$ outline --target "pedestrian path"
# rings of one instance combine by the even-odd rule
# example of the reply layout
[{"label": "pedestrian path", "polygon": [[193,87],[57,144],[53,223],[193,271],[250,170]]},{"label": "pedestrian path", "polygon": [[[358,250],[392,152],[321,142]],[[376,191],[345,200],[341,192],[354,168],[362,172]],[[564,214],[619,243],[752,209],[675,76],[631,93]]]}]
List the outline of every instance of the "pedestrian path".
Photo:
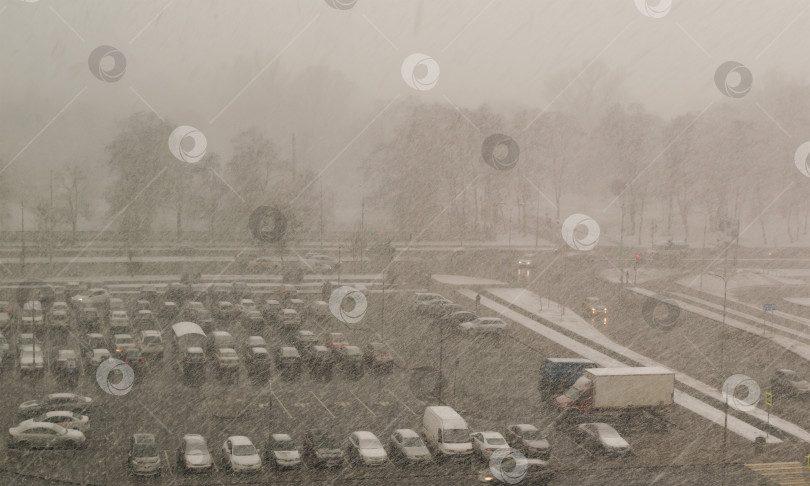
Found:
[{"label": "pedestrian path", "polygon": [[746,467],[775,483],[781,486],[810,486],[810,469],[799,462],[778,462],[774,463],[746,464]]}]

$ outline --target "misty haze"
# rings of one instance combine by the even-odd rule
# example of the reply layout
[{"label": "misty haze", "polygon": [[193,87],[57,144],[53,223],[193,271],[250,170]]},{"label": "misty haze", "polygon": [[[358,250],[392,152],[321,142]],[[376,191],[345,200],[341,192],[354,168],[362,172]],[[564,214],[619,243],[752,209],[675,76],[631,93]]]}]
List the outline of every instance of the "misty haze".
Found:
[{"label": "misty haze", "polygon": [[133,2],[86,0],[0,0],[0,302],[0,422],[9,432],[0,443],[0,485],[254,484],[325,485],[810,485],[810,99],[806,0],[758,2],[466,0],[148,0]]}]

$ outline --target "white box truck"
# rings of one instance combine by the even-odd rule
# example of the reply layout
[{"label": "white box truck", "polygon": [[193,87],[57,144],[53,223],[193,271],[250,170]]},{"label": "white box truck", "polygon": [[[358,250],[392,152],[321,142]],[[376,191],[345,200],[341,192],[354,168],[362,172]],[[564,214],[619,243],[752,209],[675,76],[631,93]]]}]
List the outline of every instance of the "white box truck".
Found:
[{"label": "white box truck", "polygon": [[620,368],[596,368],[584,370],[583,375],[562,395],[555,399],[558,410],[599,410],[666,407],[674,404],[674,389],[675,373],[663,367],[624,367]]},{"label": "white box truck", "polygon": [[425,408],[423,419],[423,434],[426,443],[435,453],[435,457],[467,456],[471,455],[473,451],[469,427],[465,420],[452,408],[448,406],[429,406]]}]

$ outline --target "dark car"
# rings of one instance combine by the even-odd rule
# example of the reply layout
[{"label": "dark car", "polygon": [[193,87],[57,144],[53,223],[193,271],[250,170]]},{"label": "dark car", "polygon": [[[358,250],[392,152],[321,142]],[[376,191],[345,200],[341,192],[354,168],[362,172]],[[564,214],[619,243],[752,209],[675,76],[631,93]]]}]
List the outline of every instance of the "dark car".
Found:
[{"label": "dark car", "polygon": [[253,331],[257,331],[263,329],[264,325],[264,320],[262,315],[260,311],[256,310],[251,310],[241,315],[241,319],[242,325],[245,328]]},{"label": "dark car", "polygon": [[440,324],[445,325],[452,329],[456,329],[458,325],[465,322],[469,322],[473,321],[479,317],[471,311],[461,310],[445,315],[440,318]]},{"label": "dark car", "polygon": [[59,410],[65,410],[80,413],[85,413],[91,406],[93,401],[91,398],[77,395],[70,393],[53,393],[42,398],[23,402],[18,408],[18,413],[23,416],[28,417],[36,416],[48,411]]},{"label": "dark car", "polygon": [[155,475],[160,473],[161,469],[160,451],[157,445],[154,434],[144,433],[136,433],[131,436],[127,464],[133,474],[138,475]]},{"label": "dark car", "polygon": [[551,448],[548,440],[543,432],[533,425],[529,424],[517,424],[508,426],[506,431],[505,438],[510,445],[528,457],[534,457],[546,460],[550,458],[551,452]]},{"label": "dark car", "polygon": [[181,305],[191,298],[193,294],[193,292],[190,285],[178,282],[170,282],[164,294],[165,301],[170,301]]},{"label": "dark car", "polygon": [[245,365],[249,376],[265,377],[269,375],[271,362],[269,353],[266,348],[260,347],[252,347],[247,349],[245,356]]},{"label": "dark car", "polygon": [[340,371],[351,378],[358,379],[364,375],[363,358],[363,354],[359,347],[355,346],[345,346],[334,351],[336,358],[336,364]]},{"label": "dark car", "polygon": [[79,323],[84,330],[99,330],[101,327],[101,314],[98,309],[94,307],[86,306],[78,311]]},{"label": "dark car", "polygon": [[327,432],[323,430],[316,429],[306,432],[304,439],[303,448],[304,456],[310,463],[313,467],[338,467],[342,466],[344,461],[343,452],[337,440]]},{"label": "dark car", "polygon": [[306,364],[309,370],[310,375],[327,379],[331,377],[334,360],[332,351],[329,350],[326,346],[320,345],[316,345],[311,348],[309,353],[306,356]]},{"label": "dark car", "polygon": [[778,369],[772,379],[772,388],[784,395],[789,396],[805,396],[810,394],[810,382],[805,378],[795,371],[788,369]]},{"label": "dark car", "polygon": [[389,372],[393,370],[394,364],[394,356],[385,344],[380,342],[372,342],[365,345],[363,356],[364,360],[368,366],[375,370]]},{"label": "dark car", "polygon": [[145,371],[147,365],[146,360],[139,348],[135,347],[133,348],[127,348],[123,350],[122,360],[132,368],[135,373]]},{"label": "dark car", "polygon": [[172,301],[164,301],[160,307],[158,313],[158,318],[162,321],[166,323],[172,323],[179,315],[179,309],[178,304]]},{"label": "dark car", "polygon": [[275,363],[277,370],[281,372],[286,378],[293,378],[300,373],[302,364],[302,359],[297,349],[293,347],[282,347],[277,350],[275,357]]}]

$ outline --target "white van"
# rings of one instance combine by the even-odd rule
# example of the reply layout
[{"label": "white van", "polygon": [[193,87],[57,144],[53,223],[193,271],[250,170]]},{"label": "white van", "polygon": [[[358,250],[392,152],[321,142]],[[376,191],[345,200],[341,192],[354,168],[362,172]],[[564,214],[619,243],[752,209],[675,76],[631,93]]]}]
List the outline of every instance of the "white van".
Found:
[{"label": "white van", "polygon": [[22,323],[23,327],[40,327],[43,323],[43,313],[40,301],[29,301],[24,303],[22,315]]},{"label": "white van", "polygon": [[428,446],[436,453],[436,457],[461,456],[466,456],[474,453],[470,435],[470,430],[465,420],[452,408],[448,406],[429,406],[425,408],[423,419],[423,435]]}]

